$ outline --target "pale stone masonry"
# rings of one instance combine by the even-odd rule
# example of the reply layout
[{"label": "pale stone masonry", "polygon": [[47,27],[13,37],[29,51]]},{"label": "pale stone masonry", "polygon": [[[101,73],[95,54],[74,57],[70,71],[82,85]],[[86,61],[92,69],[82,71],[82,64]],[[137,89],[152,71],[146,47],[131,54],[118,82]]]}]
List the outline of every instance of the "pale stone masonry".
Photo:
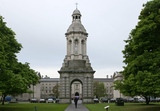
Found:
[{"label": "pale stone masonry", "polygon": [[[33,86],[35,87],[33,88],[32,84],[29,90],[33,91],[34,93],[29,94],[27,93],[23,93],[23,94],[16,97],[18,100],[27,101],[32,98],[35,98],[39,100],[41,98],[47,99],[48,98],[52,96],[53,94],[52,90],[57,84],[60,85],[60,78],[51,78],[47,77],[49,78],[42,78],[37,85]],[[93,81],[101,82],[105,84],[104,85],[106,89],[106,93],[108,96],[108,98],[112,98],[119,96],[119,93],[117,92],[118,95],[114,95],[114,88],[112,87],[114,79],[112,78],[94,78]],[[73,83],[71,87],[72,87],[71,89],[72,91],[71,96],[71,100],[74,97],[75,93],[75,92],[79,92],[80,98],[82,98],[82,86],[81,82],[77,81]],[[86,91],[87,93],[87,90]]]},{"label": "pale stone masonry", "polygon": [[[52,78],[47,77],[40,79],[39,83],[33,87],[32,84],[29,90],[33,91],[35,93],[28,94],[30,93],[24,93],[16,97],[18,100],[27,101],[32,98],[35,98],[39,100],[41,98],[47,99],[48,98],[52,96],[53,94],[52,90],[57,84],[60,85],[60,78]],[[118,90],[114,90],[113,83],[116,80],[122,80],[123,78],[123,77],[119,72],[115,72],[109,79],[108,75],[106,78],[94,78],[93,81],[95,81],[103,83],[106,89],[106,93],[108,96],[108,98],[114,98],[114,99],[119,97],[126,98],[128,97],[123,96]],[[84,99],[83,98],[82,93],[82,83],[78,81],[76,81],[72,83],[71,88],[71,99],[73,98],[76,92],[79,92],[80,98]],[[86,92],[88,91],[86,90],[85,90]]]},{"label": "pale stone masonry", "polygon": [[76,8],[73,12],[72,17],[72,23],[69,27],[66,33],[65,32],[67,44],[67,55],[66,55],[62,66],[60,70],[58,71],[60,75],[60,103],[71,103],[72,93],[72,87],[71,87],[74,82],[80,82],[82,86],[82,92],[81,96],[83,104],[84,103],[89,102],[93,102],[94,97],[93,90],[93,83],[94,75],[95,71],[92,69],[91,64],[87,55],[87,40],[88,34],[85,29],[83,25],[81,23],[81,14],[79,10],[77,9]]},{"label": "pale stone masonry", "polygon": [[[114,81],[113,82],[118,80],[121,81],[123,80],[123,78],[122,74],[118,72],[114,72],[113,77],[114,77]],[[126,97],[122,95],[124,94],[121,94],[119,90],[114,90],[113,94],[114,96],[114,98],[123,97],[121,98],[126,98]]]}]

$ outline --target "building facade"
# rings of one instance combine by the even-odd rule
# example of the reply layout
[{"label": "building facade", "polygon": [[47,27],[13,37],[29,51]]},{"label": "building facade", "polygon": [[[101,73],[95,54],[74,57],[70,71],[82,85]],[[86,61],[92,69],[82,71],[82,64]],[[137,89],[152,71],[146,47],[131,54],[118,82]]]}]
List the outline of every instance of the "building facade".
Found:
[{"label": "building facade", "polygon": [[[52,78],[46,77],[48,78],[44,78],[40,79],[39,83],[33,87],[32,84],[29,90],[30,90],[34,93],[23,93],[23,94],[16,97],[19,100],[27,101],[32,98],[35,98],[39,100],[41,98],[47,99],[51,97],[56,97],[55,94],[53,92],[53,88],[54,90],[55,86],[60,85],[60,78]],[[123,97],[123,96],[118,90],[114,90],[113,83],[118,78],[120,79],[121,76],[120,75],[118,72],[115,72],[114,75],[109,78],[108,77],[104,78],[94,78],[93,81],[96,82],[100,82],[104,84],[106,91],[107,96],[108,94],[107,98],[114,98],[114,99],[119,97]],[[78,92],[79,92],[80,99],[83,99],[82,92],[83,94],[82,89],[82,84],[78,81],[74,82],[71,86],[72,87],[71,90],[72,90],[71,93],[71,98],[69,99],[72,99],[77,91]],[[59,97],[59,96],[57,97],[58,99]],[[60,90],[59,91],[60,93]]]}]

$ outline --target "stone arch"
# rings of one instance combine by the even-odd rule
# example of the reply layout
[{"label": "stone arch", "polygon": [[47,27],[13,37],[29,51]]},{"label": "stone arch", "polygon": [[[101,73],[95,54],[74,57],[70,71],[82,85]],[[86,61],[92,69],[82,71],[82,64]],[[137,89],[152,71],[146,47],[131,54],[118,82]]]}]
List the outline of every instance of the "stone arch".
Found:
[{"label": "stone arch", "polygon": [[74,78],[72,79],[70,84],[71,84],[76,81],[79,81],[82,85],[83,83],[83,81],[82,80],[77,78]]},{"label": "stone arch", "polygon": [[[71,82],[70,82],[70,95],[73,98],[73,96],[75,96],[76,93],[78,93],[80,98],[82,99],[83,98],[83,81],[81,79],[74,78],[73,80],[71,80]],[[73,85],[77,85],[77,82],[80,82],[78,83],[79,84],[79,87],[77,89],[76,86],[73,86]],[[80,84],[79,83],[80,83]],[[73,88],[74,87],[74,88]],[[73,91],[74,90],[74,91]]]}]

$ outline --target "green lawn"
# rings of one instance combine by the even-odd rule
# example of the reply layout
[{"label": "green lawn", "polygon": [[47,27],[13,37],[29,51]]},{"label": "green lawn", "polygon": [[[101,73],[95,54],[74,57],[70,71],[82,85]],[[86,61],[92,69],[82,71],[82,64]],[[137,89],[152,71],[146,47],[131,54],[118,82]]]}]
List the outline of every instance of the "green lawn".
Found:
[{"label": "green lawn", "polygon": [[[0,105],[0,111],[63,111],[67,108],[69,104],[62,104],[46,103],[11,103],[7,104],[7,103],[4,105]],[[140,103],[125,103],[125,105],[123,106],[115,106],[115,104],[113,103],[100,103],[96,104],[85,104],[86,107],[91,111],[107,111],[103,108],[108,105],[110,106],[108,111],[160,111],[160,103],[150,104],[152,105],[147,105]]]},{"label": "green lawn", "polygon": [[64,111],[67,107],[69,104],[61,104],[47,103],[8,103],[10,104],[1,105],[0,103],[0,111]]},{"label": "green lawn", "polygon": [[108,103],[110,104],[106,103],[101,103],[97,104],[85,104],[86,107],[91,111],[105,111],[104,107],[106,106],[110,106],[108,111],[160,111],[160,103],[157,103],[148,105],[141,103],[125,103],[124,106],[115,106],[115,104],[113,103]]}]

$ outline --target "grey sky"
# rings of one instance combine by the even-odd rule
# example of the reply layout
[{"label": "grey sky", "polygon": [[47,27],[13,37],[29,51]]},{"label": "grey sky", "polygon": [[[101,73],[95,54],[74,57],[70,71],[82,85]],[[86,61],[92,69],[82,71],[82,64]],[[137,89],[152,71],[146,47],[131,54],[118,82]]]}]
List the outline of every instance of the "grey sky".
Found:
[{"label": "grey sky", "polygon": [[4,21],[7,22],[7,26],[11,28],[16,34],[16,38],[18,42],[22,44],[23,48],[18,55],[18,60],[23,63],[26,62],[30,63],[31,68],[39,72],[43,75],[47,75],[51,77],[60,77],[57,71],[61,68],[63,60],[66,54],[66,41],[65,34],[68,28],[72,21],[71,16],[76,7],[75,3],[78,2],[78,8],[82,15],[82,23],[89,34],[87,41],[87,55],[88,55],[93,68],[96,72],[94,76],[98,78],[102,77],[106,77],[106,75],[112,75],[115,71],[119,71],[123,70],[123,56],[122,51],[124,48],[125,44],[123,40],[127,39],[130,32],[136,25],[138,21],[138,17],[142,9],[142,5],[148,1],[146,0],[87,0],[25,0],[0,0],[0,14],[5,18]]}]

